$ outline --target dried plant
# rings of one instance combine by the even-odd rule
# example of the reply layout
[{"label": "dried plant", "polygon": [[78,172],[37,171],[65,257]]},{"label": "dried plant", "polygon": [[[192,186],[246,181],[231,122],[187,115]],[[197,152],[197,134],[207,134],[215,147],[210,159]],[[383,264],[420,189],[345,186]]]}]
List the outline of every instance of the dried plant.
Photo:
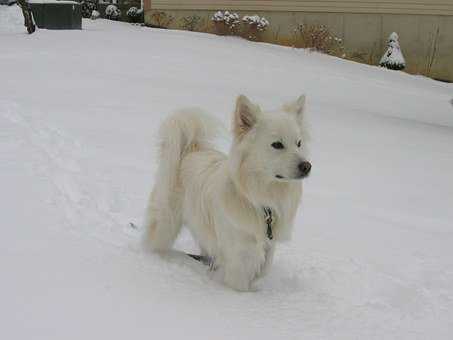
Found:
[{"label": "dried plant", "polygon": [[345,58],[346,56],[343,45],[343,41],[330,31],[326,26],[317,24],[311,25],[299,24],[297,28],[294,30],[295,44],[298,47],[308,48],[316,51]]},{"label": "dried plant", "polygon": [[188,16],[181,18],[181,27],[185,30],[192,31],[196,31],[199,26],[200,26],[201,22],[201,17],[197,15],[192,15]]},{"label": "dried plant", "polygon": [[437,54],[438,41],[440,30],[438,26],[435,35],[434,33],[432,49],[430,54],[428,58],[426,69],[426,75],[430,76],[431,74],[432,68],[436,58]]},{"label": "dried plant", "polygon": [[174,17],[162,11],[156,11],[151,15],[151,19],[154,25],[155,26],[161,28],[168,28],[174,20]]}]

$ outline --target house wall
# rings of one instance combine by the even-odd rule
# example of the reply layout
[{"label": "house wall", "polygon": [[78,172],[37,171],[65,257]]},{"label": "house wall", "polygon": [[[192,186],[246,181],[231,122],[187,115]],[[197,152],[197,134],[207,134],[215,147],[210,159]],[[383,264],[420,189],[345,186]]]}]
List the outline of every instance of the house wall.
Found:
[{"label": "house wall", "polygon": [[234,10],[241,15],[250,14],[258,14],[266,17],[270,22],[270,28],[262,37],[262,41],[292,45],[294,41],[294,30],[298,24],[324,24],[339,37],[343,39],[346,50],[355,60],[372,64],[377,64],[385,50],[387,37],[394,31],[399,34],[401,47],[407,62],[407,72],[426,75],[438,79],[453,81],[453,0],[407,0],[389,1],[353,0],[348,1],[332,0],[305,1],[249,0],[214,1],[204,0],[145,0],[145,23],[153,24],[152,14],[156,11],[162,11],[174,17],[168,28],[181,28],[181,18],[196,14],[203,18],[198,30],[207,32],[212,29],[209,19],[216,10]]}]

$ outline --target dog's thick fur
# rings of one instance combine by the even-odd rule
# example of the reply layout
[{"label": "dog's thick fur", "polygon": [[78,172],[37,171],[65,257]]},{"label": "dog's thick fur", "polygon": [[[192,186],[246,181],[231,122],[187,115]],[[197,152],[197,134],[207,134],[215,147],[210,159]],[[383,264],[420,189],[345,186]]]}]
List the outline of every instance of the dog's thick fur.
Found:
[{"label": "dog's thick fur", "polygon": [[[272,261],[275,242],[289,238],[293,222],[302,194],[302,178],[308,175],[311,165],[306,160],[303,127],[304,96],[277,111],[263,112],[259,106],[253,104],[244,96],[238,96],[233,119],[233,142],[229,155],[216,151],[210,143],[219,126],[215,119],[197,110],[180,111],[166,119],[160,128],[160,161],[154,186],[147,211],[145,245],[158,252],[170,249],[183,224],[187,225],[201,249],[202,254],[214,259],[216,268],[222,272],[223,281],[232,288],[243,291],[251,290],[253,281],[264,273]],[[264,207],[270,207],[273,215],[272,240],[267,236],[264,212]]]}]

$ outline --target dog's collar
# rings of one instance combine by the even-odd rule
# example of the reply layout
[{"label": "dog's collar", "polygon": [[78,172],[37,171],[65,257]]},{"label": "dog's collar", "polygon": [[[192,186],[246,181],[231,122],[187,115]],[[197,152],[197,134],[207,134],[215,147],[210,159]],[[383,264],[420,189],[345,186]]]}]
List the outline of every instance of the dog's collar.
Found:
[{"label": "dog's collar", "polygon": [[265,218],[265,222],[267,226],[267,232],[266,230],[267,237],[271,240],[273,239],[273,235],[272,226],[273,220],[272,209],[268,207],[263,207]]}]

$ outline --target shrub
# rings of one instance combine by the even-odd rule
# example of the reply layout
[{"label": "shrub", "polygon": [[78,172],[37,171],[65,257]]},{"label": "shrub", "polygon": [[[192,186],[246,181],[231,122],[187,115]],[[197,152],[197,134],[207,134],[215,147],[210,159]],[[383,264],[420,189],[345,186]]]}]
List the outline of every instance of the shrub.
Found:
[{"label": "shrub", "polygon": [[129,8],[126,14],[130,22],[136,23],[142,21],[143,9],[138,9],[138,8],[134,6]]},{"label": "shrub", "polygon": [[152,21],[156,27],[163,28],[168,28],[172,22],[173,22],[174,18],[172,15],[168,15],[164,12],[160,11],[155,11],[151,16]]},{"label": "shrub", "polygon": [[245,37],[251,40],[257,40],[260,34],[268,29],[269,25],[269,21],[264,17],[261,17],[257,15],[252,15],[254,16],[243,16],[242,21],[245,26],[244,33]]},{"label": "shrub", "polygon": [[380,66],[385,67],[389,69],[396,70],[403,70],[406,66],[405,60],[400,47],[399,42],[399,38],[397,33],[393,32],[388,39],[388,45],[387,50],[383,56],[380,61]]},{"label": "shrub", "polygon": [[182,22],[181,27],[186,30],[191,31],[195,31],[199,25],[201,20],[201,17],[197,15],[190,15],[192,16],[187,16],[182,18],[181,20]]},{"label": "shrub", "polygon": [[97,9],[97,4],[93,1],[89,0],[85,0],[81,2],[81,7],[82,17],[85,18],[90,18],[92,14],[93,11]]},{"label": "shrub", "polygon": [[111,4],[107,6],[105,12],[106,18],[112,20],[117,20],[120,18],[121,14],[121,12],[116,5]]},{"label": "shrub", "polygon": [[308,48],[320,52],[341,57],[343,58],[346,57],[344,50],[343,43],[342,39],[338,37],[333,33],[325,26],[316,24],[312,25],[299,24],[297,28],[294,30],[295,38],[295,45],[299,47]]},{"label": "shrub", "polygon": [[214,28],[216,33],[222,35],[235,34],[239,31],[240,25],[239,15],[237,13],[226,11],[217,11],[211,18],[211,20],[214,24]]},{"label": "shrub", "polygon": [[128,17],[133,18],[137,16],[137,14],[138,8],[134,6],[128,9],[127,13],[126,13]]},{"label": "shrub", "polygon": [[93,10],[91,15],[91,19],[94,20],[98,19],[100,16],[100,14],[97,10]]}]

